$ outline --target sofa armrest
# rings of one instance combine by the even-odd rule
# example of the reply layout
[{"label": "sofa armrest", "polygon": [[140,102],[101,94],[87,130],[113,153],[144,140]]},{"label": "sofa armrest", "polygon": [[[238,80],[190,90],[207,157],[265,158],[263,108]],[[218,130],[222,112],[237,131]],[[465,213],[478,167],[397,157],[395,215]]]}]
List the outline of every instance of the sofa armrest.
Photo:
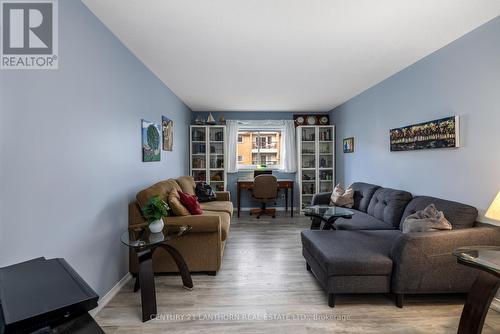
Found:
[{"label": "sofa armrest", "polygon": [[[190,215],[186,216],[168,216],[163,218],[166,225],[188,225],[192,226],[191,233],[197,233],[216,232],[222,235],[220,217],[216,216],[196,215]],[[141,213],[137,202],[129,203],[129,228],[140,227],[146,226],[147,224]]]},{"label": "sofa armrest", "polygon": [[221,225],[220,216],[191,215],[186,216],[168,216],[163,218],[166,225],[177,225],[175,226],[190,225],[192,228],[191,233],[196,233],[217,232],[221,235]]},{"label": "sofa armrest", "polygon": [[312,205],[319,205],[323,204],[324,205],[328,205],[330,202],[331,192],[325,192],[321,193],[318,193],[314,194],[314,195],[311,202]]},{"label": "sofa armrest", "polygon": [[231,201],[230,196],[230,192],[228,191],[217,191],[216,193],[215,191],[216,197],[216,201]]},{"label": "sofa armrest", "polygon": [[411,233],[403,234],[397,239],[392,248],[391,255],[394,265],[392,283],[392,290],[396,293],[422,293],[445,292],[467,292],[477,275],[477,270],[458,264],[452,253],[456,248],[467,246],[488,245],[500,245],[500,228],[492,226],[483,225],[478,227],[445,231]]}]

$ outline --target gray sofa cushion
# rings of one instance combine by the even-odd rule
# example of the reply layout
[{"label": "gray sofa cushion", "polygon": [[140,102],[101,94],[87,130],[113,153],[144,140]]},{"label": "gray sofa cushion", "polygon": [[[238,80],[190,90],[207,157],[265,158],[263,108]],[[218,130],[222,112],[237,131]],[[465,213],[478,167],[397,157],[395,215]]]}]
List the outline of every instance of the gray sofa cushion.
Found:
[{"label": "gray sofa cushion", "polygon": [[301,234],[303,248],[314,258],[328,276],[354,276],[377,275],[391,275],[393,263],[390,257],[390,253],[392,246],[394,240],[403,233],[398,230],[386,231],[329,231],[307,230]]},{"label": "gray sofa cushion", "polygon": [[425,196],[417,196],[407,206],[403,214],[401,221],[402,222],[410,215],[420,210],[422,210],[430,204],[435,204],[438,211],[443,211],[445,217],[452,225],[454,229],[468,228],[473,226],[478,216],[478,210],[474,207],[456,202]]},{"label": "gray sofa cushion", "polygon": [[340,218],[336,220],[335,225],[336,230],[391,230],[395,229],[393,225],[389,223],[385,222],[358,210],[348,209],[354,212],[354,214],[351,219],[346,219]]},{"label": "gray sofa cushion", "polygon": [[368,214],[387,223],[389,223],[395,228],[399,228],[401,218],[406,207],[412,198],[412,196],[409,192],[387,188],[379,188],[373,195],[367,210]]},{"label": "gray sofa cushion", "polygon": [[367,212],[370,201],[372,197],[375,192],[380,186],[360,182],[352,183],[352,187],[354,190],[354,204],[353,208],[360,211]]}]

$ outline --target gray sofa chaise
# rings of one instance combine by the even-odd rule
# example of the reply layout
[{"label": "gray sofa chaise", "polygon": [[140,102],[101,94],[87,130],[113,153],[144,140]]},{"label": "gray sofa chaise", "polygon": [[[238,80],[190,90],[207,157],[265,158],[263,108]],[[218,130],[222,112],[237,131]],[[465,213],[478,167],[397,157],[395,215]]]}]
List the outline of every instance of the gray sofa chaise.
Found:
[{"label": "gray sofa chaise", "polygon": [[[476,222],[478,211],[474,208],[464,204],[426,196],[413,197],[406,191],[390,189],[364,183],[354,183],[354,202],[352,219],[338,219],[335,223],[336,230],[325,231],[319,230],[304,230],[301,235],[304,256],[308,270],[312,271],[328,295],[328,305],[335,307],[335,294],[395,293],[397,307],[403,307],[404,294],[464,293],[468,292],[477,275],[477,271],[457,263],[451,252],[458,247],[477,245],[500,245],[500,228],[490,225]],[[453,226],[453,230],[402,234],[400,227],[407,216],[423,209],[431,203],[435,204],[438,210],[442,211]],[[314,195],[312,205],[329,204],[331,193],[321,193]]]}]

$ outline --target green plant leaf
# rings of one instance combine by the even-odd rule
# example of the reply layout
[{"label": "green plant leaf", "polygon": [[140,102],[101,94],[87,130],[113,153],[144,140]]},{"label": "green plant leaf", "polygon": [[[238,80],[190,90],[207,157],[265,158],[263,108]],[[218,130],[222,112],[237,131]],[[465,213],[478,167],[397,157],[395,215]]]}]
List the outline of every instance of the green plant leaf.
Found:
[{"label": "green plant leaf", "polygon": [[169,215],[170,208],[166,202],[159,196],[155,196],[150,198],[146,204],[141,209],[144,217],[149,224],[164,217]]}]

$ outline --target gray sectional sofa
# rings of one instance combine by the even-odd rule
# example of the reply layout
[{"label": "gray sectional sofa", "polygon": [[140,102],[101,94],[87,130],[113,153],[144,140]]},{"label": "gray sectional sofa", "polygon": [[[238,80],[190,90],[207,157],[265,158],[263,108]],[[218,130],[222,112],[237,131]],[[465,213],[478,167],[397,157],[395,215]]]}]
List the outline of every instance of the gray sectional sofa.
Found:
[{"label": "gray sectional sofa", "polygon": [[[328,305],[335,307],[335,294],[393,293],[396,297],[396,306],[403,307],[404,294],[464,293],[468,292],[478,273],[474,269],[458,264],[451,252],[458,247],[477,245],[500,245],[500,228],[490,225],[476,222],[478,213],[476,209],[468,205],[436,198],[423,196],[414,197],[406,191],[390,189],[366,183],[354,183],[354,216],[350,219],[338,219],[335,223],[335,230],[308,230],[302,232],[303,255],[307,264],[307,269],[311,271],[328,294]],[[438,210],[442,211],[453,226],[453,230],[415,233],[402,233],[400,227],[407,216],[424,208],[431,203],[435,204]],[[321,193],[314,196],[312,205],[329,204],[331,193]]]}]

